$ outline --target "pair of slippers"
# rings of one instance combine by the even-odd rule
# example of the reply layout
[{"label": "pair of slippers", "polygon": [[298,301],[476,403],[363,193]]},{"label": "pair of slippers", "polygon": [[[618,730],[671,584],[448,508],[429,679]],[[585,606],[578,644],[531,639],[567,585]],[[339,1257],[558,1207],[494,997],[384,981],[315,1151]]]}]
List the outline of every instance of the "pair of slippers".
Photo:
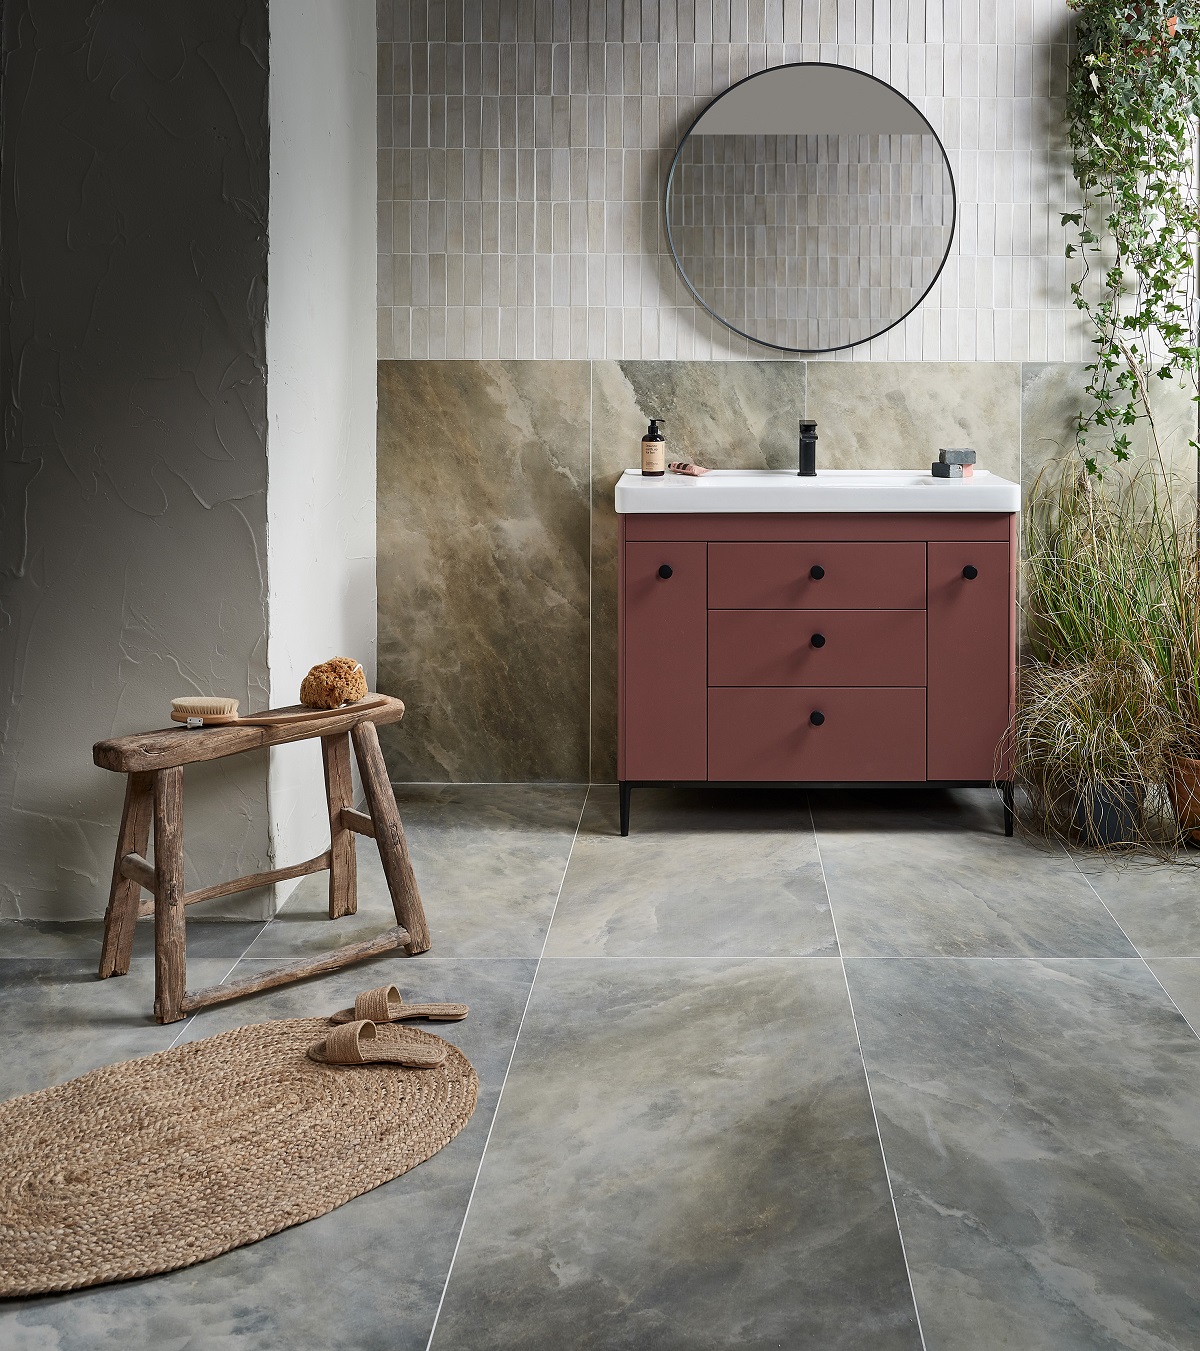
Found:
[{"label": "pair of slippers", "polygon": [[357,995],[354,1007],[334,1013],[329,1020],[336,1028],[327,1037],[308,1048],[307,1055],[314,1061],[333,1065],[393,1064],[411,1068],[434,1068],[445,1062],[448,1052],[445,1042],[433,1042],[413,1036],[395,1024],[407,1020],[460,1021],[468,1015],[467,1005],[450,1003],[405,1004],[395,985],[387,985]]}]

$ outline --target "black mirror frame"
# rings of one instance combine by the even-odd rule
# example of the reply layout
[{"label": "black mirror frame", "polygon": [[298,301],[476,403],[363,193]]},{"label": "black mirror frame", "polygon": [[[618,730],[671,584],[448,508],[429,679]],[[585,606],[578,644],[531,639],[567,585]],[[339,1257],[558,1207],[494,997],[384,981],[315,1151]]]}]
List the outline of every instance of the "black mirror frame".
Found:
[{"label": "black mirror frame", "polygon": [[[670,165],[663,194],[664,225],[670,250],[678,272],[698,304],[712,317],[728,329],[751,342],[774,350],[802,354],[834,352],[855,347],[874,340],[906,320],[924,301],[938,281],[949,257],[953,245],[957,223],[957,189],[952,166],[941,137],[925,115],[906,95],[879,77],[867,72],[833,62],[805,61],[766,67],[739,80],[707,103],[695,117],[680,141]],[[949,235],[943,257],[927,287],[903,314],[868,336],[852,342],[824,348],[791,348],[756,337],[738,328],[710,307],[699,294],[689,278],[677,252],[670,225],[669,206],[674,175],[682,151],[697,124],[711,108],[734,89],[768,71],[819,66],[851,71],[855,74],[874,80],[905,101],[925,123],[938,144],[950,183],[952,210]]]}]

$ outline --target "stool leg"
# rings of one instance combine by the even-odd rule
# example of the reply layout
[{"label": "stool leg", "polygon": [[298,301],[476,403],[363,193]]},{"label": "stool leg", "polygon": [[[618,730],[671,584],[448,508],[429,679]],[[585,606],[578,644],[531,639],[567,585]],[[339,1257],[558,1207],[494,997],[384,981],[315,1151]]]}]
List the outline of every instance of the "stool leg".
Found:
[{"label": "stool leg", "polygon": [[155,912],[155,1018],[162,1024],[183,1018],[182,1005],[186,987],[182,800],[183,774],[181,766],[157,771],[154,776],[154,861],[156,877]]},{"label": "stool leg", "polygon": [[329,889],[329,917],[333,919],[355,913],[357,909],[356,860],[354,834],[341,823],[341,812],[344,807],[353,808],[353,787],[349,736],[345,733],[321,737],[321,744],[331,838]]},{"label": "stool leg", "polygon": [[122,877],[120,870],[123,857],[130,852],[146,856],[149,838],[153,792],[153,774],[135,772],[128,774],[123,811],[118,836],[113,875],[105,918],[103,943],[98,975],[100,979],[128,973],[140,899],[140,888],[137,882]]},{"label": "stool leg", "polygon": [[407,950],[411,956],[429,950],[431,942],[423,908],[398,810],[383,758],[375,725],[365,718],[350,730],[380,854],[398,923],[408,930],[410,938]]}]

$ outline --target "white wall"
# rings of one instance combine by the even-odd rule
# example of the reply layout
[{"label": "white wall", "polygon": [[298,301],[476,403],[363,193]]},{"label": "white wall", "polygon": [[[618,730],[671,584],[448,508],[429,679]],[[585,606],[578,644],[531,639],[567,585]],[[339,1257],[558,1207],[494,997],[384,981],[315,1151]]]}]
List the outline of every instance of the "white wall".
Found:
[{"label": "white wall", "polygon": [[[0,341],[4,444],[0,506],[0,918],[78,919],[103,914],[110,882],[125,778],[92,766],[94,740],[168,726],[170,698],[188,694],[236,696],[245,710],[266,704],[266,440],[264,342],[268,153],[266,0],[213,0],[210,4],[165,7],[129,42],[129,14],[119,7],[68,7],[39,0],[9,0],[3,9]],[[185,807],[188,886],[261,870],[268,864],[266,756],[254,754],[188,769]],[[96,51],[120,49],[122,59],[89,65]]]},{"label": "white wall", "polygon": [[893,84],[922,110],[946,146],[958,187],[959,219],[950,259],[929,296],[907,320],[876,340],[837,355],[838,360],[1079,361],[1092,357],[1087,333],[1072,306],[1060,214],[1076,200],[1063,129],[1070,13],[1061,0],[566,0],[381,0],[379,122],[379,341],[381,358],[687,359],[778,356],[737,337],[700,310],[679,278],[661,224],[666,170],[682,134],[707,101],[747,74],[786,62],[819,60],[856,67]]},{"label": "white wall", "polygon": [[[374,130],[376,71],[374,0],[286,0],[272,5],[270,78],[271,178],[267,340],[269,431],[267,509],[269,600],[268,664],[272,705],[296,703],[302,678],[313,664],[339,654],[360,660],[374,688],[376,655],[375,512],[375,411],[376,407]],[[318,741],[273,749],[269,780],[272,852],[280,867],[320,852],[329,842]]]}]

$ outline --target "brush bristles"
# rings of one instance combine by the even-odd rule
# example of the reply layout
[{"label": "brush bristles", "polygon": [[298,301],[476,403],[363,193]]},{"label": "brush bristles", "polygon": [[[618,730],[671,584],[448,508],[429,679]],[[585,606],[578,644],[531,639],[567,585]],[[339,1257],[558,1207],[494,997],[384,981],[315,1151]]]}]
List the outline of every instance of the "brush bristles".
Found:
[{"label": "brush bristles", "polygon": [[235,698],[219,697],[186,697],[172,700],[172,714],[187,717],[227,717],[237,715],[239,701]]}]

